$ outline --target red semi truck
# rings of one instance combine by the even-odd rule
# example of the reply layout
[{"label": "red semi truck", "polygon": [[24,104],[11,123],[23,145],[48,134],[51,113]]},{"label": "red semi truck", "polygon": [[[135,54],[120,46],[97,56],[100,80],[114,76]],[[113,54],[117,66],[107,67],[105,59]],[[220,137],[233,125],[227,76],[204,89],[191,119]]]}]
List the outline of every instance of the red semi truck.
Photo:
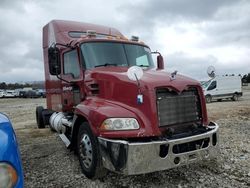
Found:
[{"label": "red semi truck", "polygon": [[57,131],[67,147],[77,153],[83,173],[89,178],[97,178],[103,176],[107,170],[128,175],[147,173],[164,170],[199,161],[216,157],[218,153],[218,124],[208,121],[205,100],[202,89],[199,82],[176,73],[167,73],[164,69],[163,57],[158,53],[156,66],[153,62],[151,49],[136,37],[128,39],[117,30],[113,28],[97,25],[70,21],[54,20],[43,27],[43,46],[47,108],[37,107],[36,116],[38,127],[43,129],[47,124],[53,130]]}]

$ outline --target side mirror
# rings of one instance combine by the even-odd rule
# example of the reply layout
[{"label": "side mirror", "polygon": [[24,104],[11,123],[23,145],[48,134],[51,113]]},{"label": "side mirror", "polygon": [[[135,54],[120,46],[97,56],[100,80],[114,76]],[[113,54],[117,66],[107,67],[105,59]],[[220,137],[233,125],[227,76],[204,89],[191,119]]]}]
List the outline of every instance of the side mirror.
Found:
[{"label": "side mirror", "polygon": [[157,57],[157,70],[165,69],[164,68],[164,62],[163,57],[159,54]]},{"label": "side mirror", "polygon": [[61,69],[60,56],[60,52],[59,48],[55,47],[49,47],[48,51],[49,71],[51,75],[57,75],[61,74]]}]

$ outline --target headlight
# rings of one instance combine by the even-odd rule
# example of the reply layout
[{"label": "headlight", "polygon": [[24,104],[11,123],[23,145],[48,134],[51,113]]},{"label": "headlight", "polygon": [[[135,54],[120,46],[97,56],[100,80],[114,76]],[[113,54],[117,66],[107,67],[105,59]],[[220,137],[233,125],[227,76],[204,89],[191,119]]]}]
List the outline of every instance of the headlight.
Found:
[{"label": "headlight", "polygon": [[6,163],[0,163],[0,188],[10,188],[14,187],[15,183],[16,184],[18,177],[16,171],[10,164]]},{"label": "headlight", "polygon": [[102,124],[100,128],[102,130],[132,130],[139,129],[139,125],[136,119],[132,118],[109,118],[105,120]]}]

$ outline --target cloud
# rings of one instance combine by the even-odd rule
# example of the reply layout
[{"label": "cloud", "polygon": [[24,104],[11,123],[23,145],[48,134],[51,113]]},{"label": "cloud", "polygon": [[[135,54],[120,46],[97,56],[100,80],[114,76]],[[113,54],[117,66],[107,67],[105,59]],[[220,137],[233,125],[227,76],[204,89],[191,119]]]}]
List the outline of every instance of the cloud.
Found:
[{"label": "cloud", "polygon": [[28,0],[15,0],[11,1],[7,0],[1,0],[0,5],[1,16],[0,19],[0,28],[1,32],[0,39],[0,81],[11,82],[38,80],[44,80],[42,45],[42,27],[53,19],[61,19],[93,23],[114,27],[118,29],[127,36],[136,35],[150,46],[152,50],[157,50],[163,53],[166,60],[166,67],[170,69],[177,69],[184,73],[201,80],[207,73],[200,70],[206,70],[206,66],[213,64],[216,68],[222,72],[236,71],[245,73],[250,72],[249,68],[250,58],[250,15],[249,17],[250,2],[245,0],[236,1],[232,0],[226,0],[214,1],[206,0],[202,1],[198,0],[178,0],[174,1],[166,0],[133,0],[123,1],[107,0],[109,1],[95,0],[90,1],[74,0],[70,1],[64,0],[56,0],[52,2],[47,0],[40,1]]},{"label": "cloud", "polygon": [[234,75],[242,74],[242,69],[244,69],[244,64],[235,64],[231,66],[226,66],[218,59],[214,56],[213,55],[209,55],[201,57],[194,57],[189,55],[184,52],[175,52],[177,53],[170,54],[165,58],[166,64],[166,69],[169,71],[173,71],[177,70],[180,73],[194,78],[200,80],[208,80],[207,69],[211,65],[215,67],[216,71],[216,74],[220,75],[231,74],[236,74]]},{"label": "cloud", "polygon": [[199,1],[201,0],[188,0],[190,1],[180,0],[173,1],[171,0],[158,0],[154,1],[150,0],[140,1],[136,3],[132,4],[128,4],[120,7],[121,11],[128,15],[134,15],[129,18],[136,23],[143,26],[147,23],[149,28],[155,23],[160,23],[163,25],[167,24],[170,25],[175,25],[176,21],[181,22],[179,21],[186,22],[184,21],[193,22],[198,22],[205,21],[211,19],[222,7],[226,7],[231,6],[237,2],[233,0],[210,1],[210,0]]}]

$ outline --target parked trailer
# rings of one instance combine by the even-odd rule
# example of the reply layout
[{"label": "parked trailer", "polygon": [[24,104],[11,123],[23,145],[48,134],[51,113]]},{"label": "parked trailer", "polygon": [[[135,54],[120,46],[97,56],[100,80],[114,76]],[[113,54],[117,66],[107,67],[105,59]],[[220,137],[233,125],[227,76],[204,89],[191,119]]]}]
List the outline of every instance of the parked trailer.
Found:
[{"label": "parked trailer", "polygon": [[216,157],[218,153],[218,125],[208,121],[205,100],[201,86],[196,80],[175,73],[167,73],[164,69],[163,59],[161,55],[157,55],[157,66],[153,64],[150,48],[136,37],[128,39],[116,29],[98,25],[70,21],[52,20],[43,29],[43,46],[47,108],[37,107],[36,116],[38,127],[43,128],[47,125],[58,133],[68,148],[75,151],[78,155],[83,173],[89,178],[97,178],[105,175],[106,169],[119,173],[129,175],[146,173],[168,169]]}]

